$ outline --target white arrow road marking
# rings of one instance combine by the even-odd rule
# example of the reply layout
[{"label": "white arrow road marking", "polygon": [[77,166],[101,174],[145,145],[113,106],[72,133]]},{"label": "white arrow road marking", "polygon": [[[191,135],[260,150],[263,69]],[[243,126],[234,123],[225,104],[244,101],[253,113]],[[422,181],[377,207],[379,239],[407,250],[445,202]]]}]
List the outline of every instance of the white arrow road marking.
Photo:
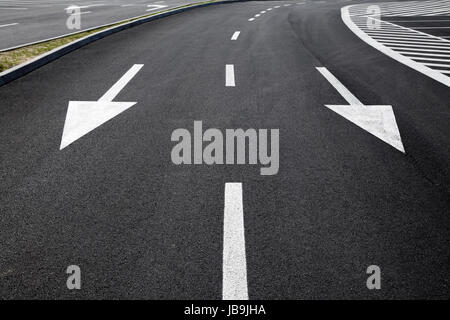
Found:
[{"label": "white arrow road marking", "polygon": [[401,152],[405,153],[401,138],[393,111],[392,106],[388,105],[365,105],[354,96],[339,80],[324,67],[317,67],[316,69],[325,77],[349,104],[350,105],[324,105],[327,107],[368,132],[394,147]]},{"label": "white arrow road marking", "polygon": [[233,87],[235,86],[235,82],[234,65],[232,64],[227,64],[226,67],[226,77],[225,86],[229,87]]},{"label": "white arrow road marking", "polygon": [[242,183],[225,183],[224,219],[223,260],[223,300],[248,300],[247,271],[246,263],[245,242],[244,226],[243,207]]},{"label": "white arrow road marking", "polygon": [[154,4],[150,4],[152,5],[147,5],[148,9],[145,11],[151,11],[164,8],[168,6],[166,5],[162,5]]},{"label": "white arrow road marking", "polygon": [[70,101],[67,112],[63,132],[60,148],[61,150],[88,133],[129,108],[138,102],[114,102],[112,101],[128,83],[140,70],[144,66],[141,64],[135,64],[97,101]]}]

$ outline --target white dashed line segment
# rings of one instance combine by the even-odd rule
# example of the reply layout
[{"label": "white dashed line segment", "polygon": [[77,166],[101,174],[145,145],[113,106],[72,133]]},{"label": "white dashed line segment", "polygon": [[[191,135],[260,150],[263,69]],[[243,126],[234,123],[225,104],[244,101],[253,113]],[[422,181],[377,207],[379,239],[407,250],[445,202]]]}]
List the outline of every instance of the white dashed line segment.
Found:
[{"label": "white dashed line segment", "polygon": [[235,87],[235,82],[234,65],[232,64],[227,64],[225,70],[226,70],[225,85],[227,87]]},{"label": "white dashed line segment", "polygon": [[235,31],[231,38],[231,40],[237,40],[240,34],[240,31],[236,31],[236,33]]},{"label": "white dashed line segment", "polygon": [[242,183],[225,183],[225,190],[224,213],[223,261],[223,283],[222,294],[223,300],[248,300],[247,268],[246,263],[245,238],[244,223],[243,206]]},{"label": "white dashed line segment", "polygon": [[18,23],[12,23],[10,24],[0,25],[0,28],[11,26],[18,25]]}]

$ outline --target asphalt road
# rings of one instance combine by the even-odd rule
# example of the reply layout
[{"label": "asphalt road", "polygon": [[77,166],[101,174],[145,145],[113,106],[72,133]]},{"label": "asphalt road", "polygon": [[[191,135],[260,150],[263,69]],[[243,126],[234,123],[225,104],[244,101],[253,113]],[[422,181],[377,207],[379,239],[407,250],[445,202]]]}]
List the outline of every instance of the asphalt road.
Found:
[{"label": "asphalt road", "polygon": [[[162,1],[134,0],[116,0],[92,1],[86,0],[82,1],[62,0],[0,0],[0,50],[2,50],[60,36],[127,19],[195,2],[194,0],[166,0]],[[80,6],[80,29],[69,29],[67,25],[67,21],[70,15],[65,9],[74,5]]]},{"label": "asphalt road", "polygon": [[[341,21],[340,8],[348,3],[271,1],[228,4],[197,9],[128,29],[86,46],[0,88],[0,200],[0,298],[126,298],[149,299],[222,299],[223,273],[224,201],[225,183],[242,182],[248,295],[250,299],[367,299],[446,298],[450,297],[450,203],[449,88],[375,50],[356,37]],[[194,120],[201,120],[205,129],[278,128],[280,133],[280,167],[277,175],[261,177],[258,165],[173,165],[170,156],[174,144],[170,136],[177,127],[193,131]],[[97,101],[134,64],[145,65],[113,101],[136,101],[136,105],[59,151],[69,101]],[[392,105],[406,153],[401,152],[328,109],[324,104],[346,104],[345,100],[315,67],[325,67],[364,103],[372,105]],[[82,269],[82,290],[67,290],[66,267],[75,263]],[[378,265],[382,273],[382,290],[367,290],[367,266]],[[225,64],[234,64],[235,87],[225,86]],[[241,31],[237,40],[230,40],[235,31]]]}]

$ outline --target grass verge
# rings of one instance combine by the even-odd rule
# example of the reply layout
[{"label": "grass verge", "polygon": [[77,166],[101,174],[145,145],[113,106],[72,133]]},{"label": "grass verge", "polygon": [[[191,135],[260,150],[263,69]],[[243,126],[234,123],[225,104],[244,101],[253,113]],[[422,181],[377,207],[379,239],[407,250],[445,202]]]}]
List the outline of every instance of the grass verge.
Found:
[{"label": "grass verge", "polygon": [[0,72],[1,72],[31,60],[36,57],[57,48],[92,34],[114,27],[148,17],[162,13],[191,6],[216,2],[215,0],[211,1],[206,1],[194,3],[152,13],[127,20],[121,21],[121,22],[90,30],[51,40],[27,46],[22,47],[8,51],[0,52]]}]

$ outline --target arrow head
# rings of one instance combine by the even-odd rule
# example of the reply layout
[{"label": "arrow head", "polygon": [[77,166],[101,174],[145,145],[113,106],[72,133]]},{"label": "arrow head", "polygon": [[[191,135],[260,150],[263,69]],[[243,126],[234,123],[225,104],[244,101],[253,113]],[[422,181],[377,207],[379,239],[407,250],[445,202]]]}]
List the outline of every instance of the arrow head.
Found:
[{"label": "arrow head", "polygon": [[388,105],[326,105],[326,107],[332,110],[358,126],[392,146],[401,152],[405,153],[401,138],[393,111],[392,106]]},{"label": "arrow head", "polygon": [[70,101],[68,107],[61,143],[60,150],[66,147],[75,141],[119,114],[136,104],[136,102],[119,102],[97,101]]}]

